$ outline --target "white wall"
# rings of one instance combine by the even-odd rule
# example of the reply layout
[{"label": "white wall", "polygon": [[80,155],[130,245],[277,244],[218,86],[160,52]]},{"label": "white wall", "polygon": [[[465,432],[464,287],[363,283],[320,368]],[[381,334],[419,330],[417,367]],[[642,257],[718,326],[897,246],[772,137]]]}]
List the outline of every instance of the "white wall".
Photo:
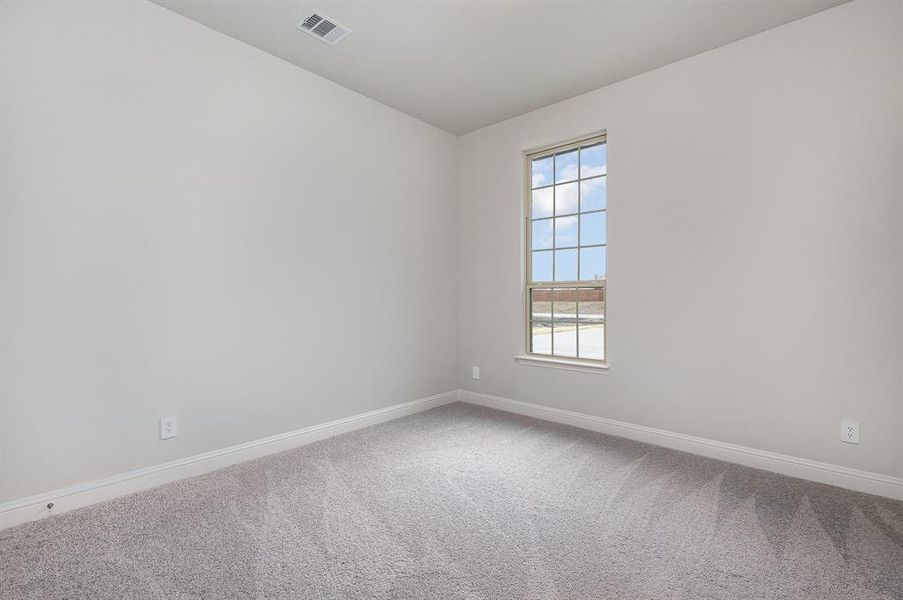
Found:
[{"label": "white wall", "polygon": [[[149,3],[0,2],[0,502],[22,497],[460,387],[892,475],[903,475],[903,244],[901,240],[903,97],[900,3],[858,1],[458,139]],[[513,358],[521,349],[521,151],[603,128],[609,133],[609,260],[610,372],[589,374],[517,365]],[[837,441],[841,415],[862,421],[863,444],[851,447]],[[156,440],[156,418],[174,414],[180,418],[181,436],[165,443]],[[482,380],[469,379],[472,364],[482,366]]]},{"label": "white wall", "polygon": [[[903,326],[901,215],[903,156],[901,145],[900,3],[860,0],[462,137],[459,181],[457,382],[463,388],[890,475],[903,475],[903,414],[900,337]],[[609,373],[591,374],[520,365],[512,358],[522,350],[522,151],[599,130],[607,128],[609,167],[608,199]],[[858,447],[838,442],[841,416],[861,421],[862,443]],[[481,380],[471,380],[470,365],[481,365]]]},{"label": "white wall", "polygon": [[[445,391],[454,387],[453,270],[456,138],[150,3],[3,2],[0,17],[0,261],[0,502],[18,498]],[[180,437],[163,443],[156,440],[156,419],[177,414]]]}]

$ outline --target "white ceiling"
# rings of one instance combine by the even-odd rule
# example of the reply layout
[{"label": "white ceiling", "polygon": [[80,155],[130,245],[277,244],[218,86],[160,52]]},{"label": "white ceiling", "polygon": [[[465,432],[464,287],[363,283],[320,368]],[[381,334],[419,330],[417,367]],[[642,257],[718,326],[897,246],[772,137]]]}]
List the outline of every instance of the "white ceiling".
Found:
[{"label": "white ceiling", "polygon": [[[176,0],[155,0],[158,4],[454,134],[462,134],[644,72],[840,4],[846,0],[696,0],[520,1],[438,0],[430,1]],[[297,20],[315,10],[351,28],[355,32],[334,48],[294,28]]]}]

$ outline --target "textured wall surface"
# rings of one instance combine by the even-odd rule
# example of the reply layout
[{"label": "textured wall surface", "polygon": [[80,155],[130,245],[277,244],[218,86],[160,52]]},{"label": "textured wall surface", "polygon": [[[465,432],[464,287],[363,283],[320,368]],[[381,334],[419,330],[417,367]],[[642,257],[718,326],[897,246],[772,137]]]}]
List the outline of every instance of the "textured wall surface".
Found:
[{"label": "textured wall surface", "polygon": [[[898,476],[903,475],[903,406],[900,377],[901,285],[901,144],[900,3],[856,1],[462,137],[459,181],[458,278],[458,377],[459,387],[810,459]],[[577,373],[516,364],[513,357],[523,351],[521,222],[523,151],[601,130],[608,132],[608,350],[611,369],[605,374]],[[861,421],[862,443],[858,447],[838,442],[841,417]],[[470,365],[481,366],[481,380],[471,380]]]},{"label": "textured wall surface", "polygon": [[[0,357],[0,502],[87,481],[453,389],[453,263],[456,138],[155,5],[142,2],[2,2],[0,23],[2,106],[0,113],[0,248]],[[180,436],[163,444],[155,438],[158,417],[177,415]]]}]

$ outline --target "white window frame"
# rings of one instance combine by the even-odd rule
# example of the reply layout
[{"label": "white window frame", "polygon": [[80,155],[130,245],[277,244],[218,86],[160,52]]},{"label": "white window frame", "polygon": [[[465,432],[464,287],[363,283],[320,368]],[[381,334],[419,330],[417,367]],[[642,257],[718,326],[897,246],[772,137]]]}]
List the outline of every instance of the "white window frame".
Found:
[{"label": "white window frame", "polygon": [[[523,213],[525,270],[524,274],[523,297],[524,351],[515,358],[523,364],[541,366],[550,366],[579,371],[595,371],[608,369],[608,305],[607,286],[608,242],[607,235],[603,245],[606,249],[606,276],[601,280],[532,282],[532,164],[533,160],[567,152],[575,149],[600,143],[605,143],[607,148],[607,133],[603,131],[568,141],[529,150],[524,153],[524,192]],[[531,291],[538,289],[556,289],[558,288],[574,289],[579,288],[602,289],[604,295],[602,319],[604,328],[603,333],[603,360],[560,356],[532,352]],[[606,193],[605,213],[608,214],[608,202]],[[578,216],[580,213],[580,205],[578,200]],[[578,226],[578,249],[580,243]],[[578,182],[580,180],[578,163]],[[606,184],[608,174],[606,169]]]}]

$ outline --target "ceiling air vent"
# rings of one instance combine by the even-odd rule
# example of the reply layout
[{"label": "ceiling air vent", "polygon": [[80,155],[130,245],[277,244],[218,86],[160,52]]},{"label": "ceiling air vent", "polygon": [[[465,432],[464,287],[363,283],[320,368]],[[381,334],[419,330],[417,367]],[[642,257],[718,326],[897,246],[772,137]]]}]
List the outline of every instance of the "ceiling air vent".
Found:
[{"label": "ceiling air vent", "polygon": [[328,44],[333,46],[337,44],[350,34],[353,31],[344,26],[337,23],[333,20],[317,13],[314,13],[298,22],[297,28],[315,37]]}]

